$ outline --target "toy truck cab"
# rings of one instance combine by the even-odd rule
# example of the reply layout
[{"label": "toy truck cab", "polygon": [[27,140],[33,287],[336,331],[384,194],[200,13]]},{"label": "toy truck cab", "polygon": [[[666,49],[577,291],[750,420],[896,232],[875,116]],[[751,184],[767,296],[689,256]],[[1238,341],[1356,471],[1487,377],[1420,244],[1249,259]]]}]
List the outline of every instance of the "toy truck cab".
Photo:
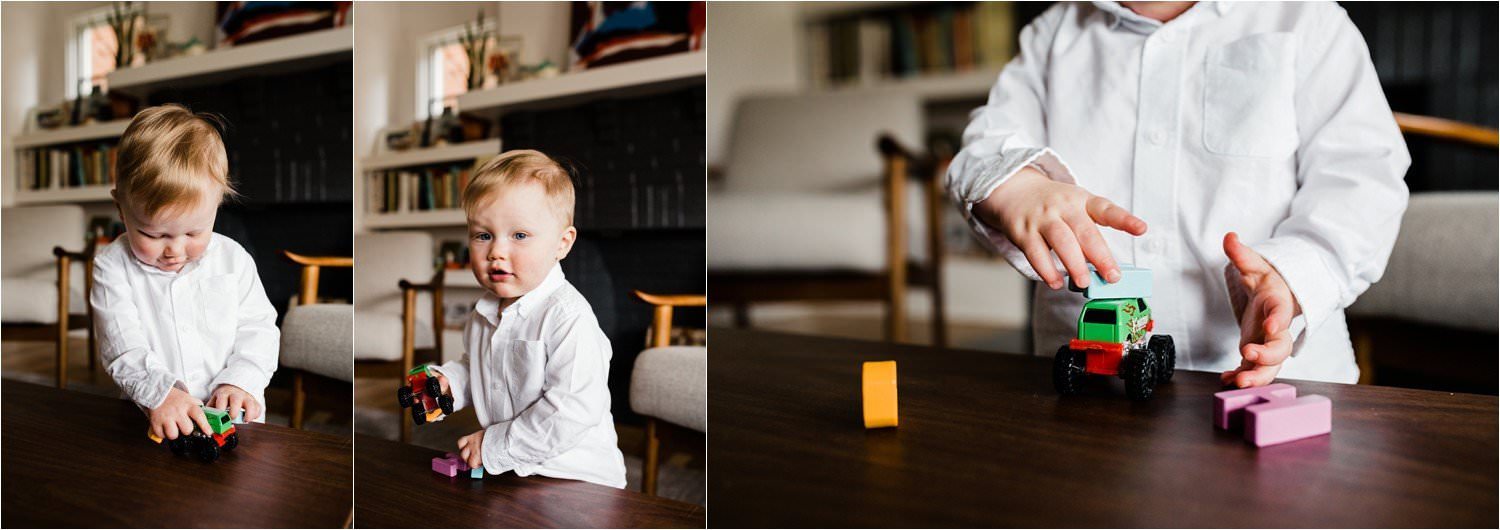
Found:
[{"label": "toy truck cab", "polygon": [[170,441],[169,446],[173,453],[178,455],[193,453],[206,462],[212,462],[218,459],[221,454],[237,447],[238,439],[236,429],[227,410],[204,406],[202,410],[212,432],[205,433],[195,427],[194,432]]},{"label": "toy truck cab", "polygon": [[454,402],[451,394],[443,394],[437,373],[432,370],[429,364],[424,364],[411,369],[407,375],[407,385],[398,389],[398,402],[402,408],[410,407],[413,420],[417,426],[428,422],[441,420],[446,414],[453,414]]},{"label": "toy truck cab", "polygon": [[1054,361],[1054,383],[1058,392],[1065,395],[1079,393],[1085,375],[1118,376],[1125,380],[1127,395],[1133,399],[1142,400],[1151,398],[1156,385],[1170,381],[1175,371],[1175,348],[1170,336],[1153,335],[1154,321],[1145,297],[1149,295],[1150,271],[1125,266],[1126,279],[1114,284],[1105,284],[1096,274],[1089,290],[1073,287],[1088,298],[1077,320],[1077,336],[1059,349]]}]

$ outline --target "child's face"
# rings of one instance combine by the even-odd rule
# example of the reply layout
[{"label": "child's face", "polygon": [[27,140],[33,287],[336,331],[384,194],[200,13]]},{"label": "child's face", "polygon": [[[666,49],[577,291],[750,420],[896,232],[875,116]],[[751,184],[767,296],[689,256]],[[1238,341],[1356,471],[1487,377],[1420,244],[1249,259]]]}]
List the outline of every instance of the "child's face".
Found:
[{"label": "child's face", "polygon": [[161,209],[154,216],[146,217],[138,207],[117,204],[126,229],[126,235],[132,252],[136,259],[143,263],[163,271],[178,272],[188,263],[198,260],[203,254],[211,238],[219,201],[215,198],[196,201],[192,204]]},{"label": "child's face", "polygon": [[471,269],[481,285],[501,299],[503,308],[537,287],[556,263],[567,255],[576,237],[576,228],[567,225],[554,210],[542,184],[536,181],[500,186],[490,196],[468,219]]}]

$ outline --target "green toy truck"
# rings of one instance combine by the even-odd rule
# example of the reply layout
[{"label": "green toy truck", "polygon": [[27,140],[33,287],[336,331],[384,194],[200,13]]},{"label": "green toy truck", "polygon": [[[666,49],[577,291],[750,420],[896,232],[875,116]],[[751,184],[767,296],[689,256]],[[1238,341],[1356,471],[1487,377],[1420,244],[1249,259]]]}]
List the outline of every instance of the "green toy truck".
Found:
[{"label": "green toy truck", "polygon": [[180,456],[186,453],[193,453],[205,462],[215,462],[223,452],[227,452],[237,447],[238,439],[235,427],[228,413],[221,409],[203,406],[202,410],[213,433],[205,433],[195,427],[193,433],[168,441],[168,445],[173,453]]},{"label": "green toy truck", "polygon": [[[1151,398],[1157,385],[1170,381],[1175,371],[1175,347],[1171,336],[1151,334],[1155,323],[1145,297],[1091,298],[1084,306],[1078,320],[1077,337],[1059,349],[1054,360],[1053,380],[1059,394],[1070,395],[1080,392],[1086,375],[1118,376],[1124,379],[1127,396],[1135,400],[1146,400]],[[1096,274],[1095,282],[1103,284]]]}]

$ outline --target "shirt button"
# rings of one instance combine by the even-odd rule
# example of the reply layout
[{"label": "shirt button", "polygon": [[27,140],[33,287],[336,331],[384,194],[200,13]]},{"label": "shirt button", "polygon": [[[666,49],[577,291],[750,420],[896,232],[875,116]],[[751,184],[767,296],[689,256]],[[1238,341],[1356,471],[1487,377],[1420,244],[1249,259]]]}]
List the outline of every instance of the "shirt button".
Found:
[{"label": "shirt button", "polygon": [[1153,253],[1159,254],[1164,252],[1166,246],[1165,241],[1159,238],[1154,238],[1147,241],[1147,250]]},{"label": "shirt button", "polygon": [[1168,29],[1158,30],[1160,36],[1160,40],[1165,43],[1171,43],[1175,38],[1175,31]]},{"label": "shirt button", "polygon": [[1164,143],[1166,138],[1166,134],[1158,129],[1157,131],[1153,131],[1148,134],[1148,141],[1153,145],[1160,145]]}]

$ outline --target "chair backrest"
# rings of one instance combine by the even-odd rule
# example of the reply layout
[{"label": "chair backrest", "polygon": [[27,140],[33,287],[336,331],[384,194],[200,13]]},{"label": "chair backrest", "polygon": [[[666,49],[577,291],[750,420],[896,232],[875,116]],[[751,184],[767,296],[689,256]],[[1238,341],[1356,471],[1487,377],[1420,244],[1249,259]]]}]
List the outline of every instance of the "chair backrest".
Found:
[{"label": "chair backrest", "polygon": [[1500,295],[1495,272],[1500,265],[1500,251],[1494,243],[1500,236],[1500,195],[1493,191],[1474,192],[1429,192],[1412,194],[1402,222],[1401,229],[1382,279],[1370,287],[1349,309],[1350,316],[1381,316],[1482,331],[1497,332],[1497,299]]},{"label": "chair backrest", "polygon": [[56,259],[52,252],[53,248],[59,246],[71,251],[83,251],[87,238],[87,223],[84,209],[76,205],[55,205],[49,206],[3,208],[3,227],[0,231],[0,243],[3,247],[3,276],[39,279],[56,279]]},{"label": "chair backrest", "polygon": [[846,189],[879,183],[882,172],[882,159],[875,145],[880,133],[889,133],[904,145],[921,146],[924,133],[924,121],[921,99],[910,94],[834,94],[823,95],[768,95],[747,97],[737,104],[723,176],[725,190],[746,191],[827,190]]},{"label": "chair backrest", "polygon": [[[357,265],[354,276],[354,304],[356,311],[372,310],[400,314],[402,300],[398,282],[403,279],[416,283],[424,283],[431,279],[436,269],[433,239],[429,233],[418,231],[396,231],[361,234],[356,235],[354,242],[354,258]],[[430,302],[418,301],[419,315],[431,315]]]}]

